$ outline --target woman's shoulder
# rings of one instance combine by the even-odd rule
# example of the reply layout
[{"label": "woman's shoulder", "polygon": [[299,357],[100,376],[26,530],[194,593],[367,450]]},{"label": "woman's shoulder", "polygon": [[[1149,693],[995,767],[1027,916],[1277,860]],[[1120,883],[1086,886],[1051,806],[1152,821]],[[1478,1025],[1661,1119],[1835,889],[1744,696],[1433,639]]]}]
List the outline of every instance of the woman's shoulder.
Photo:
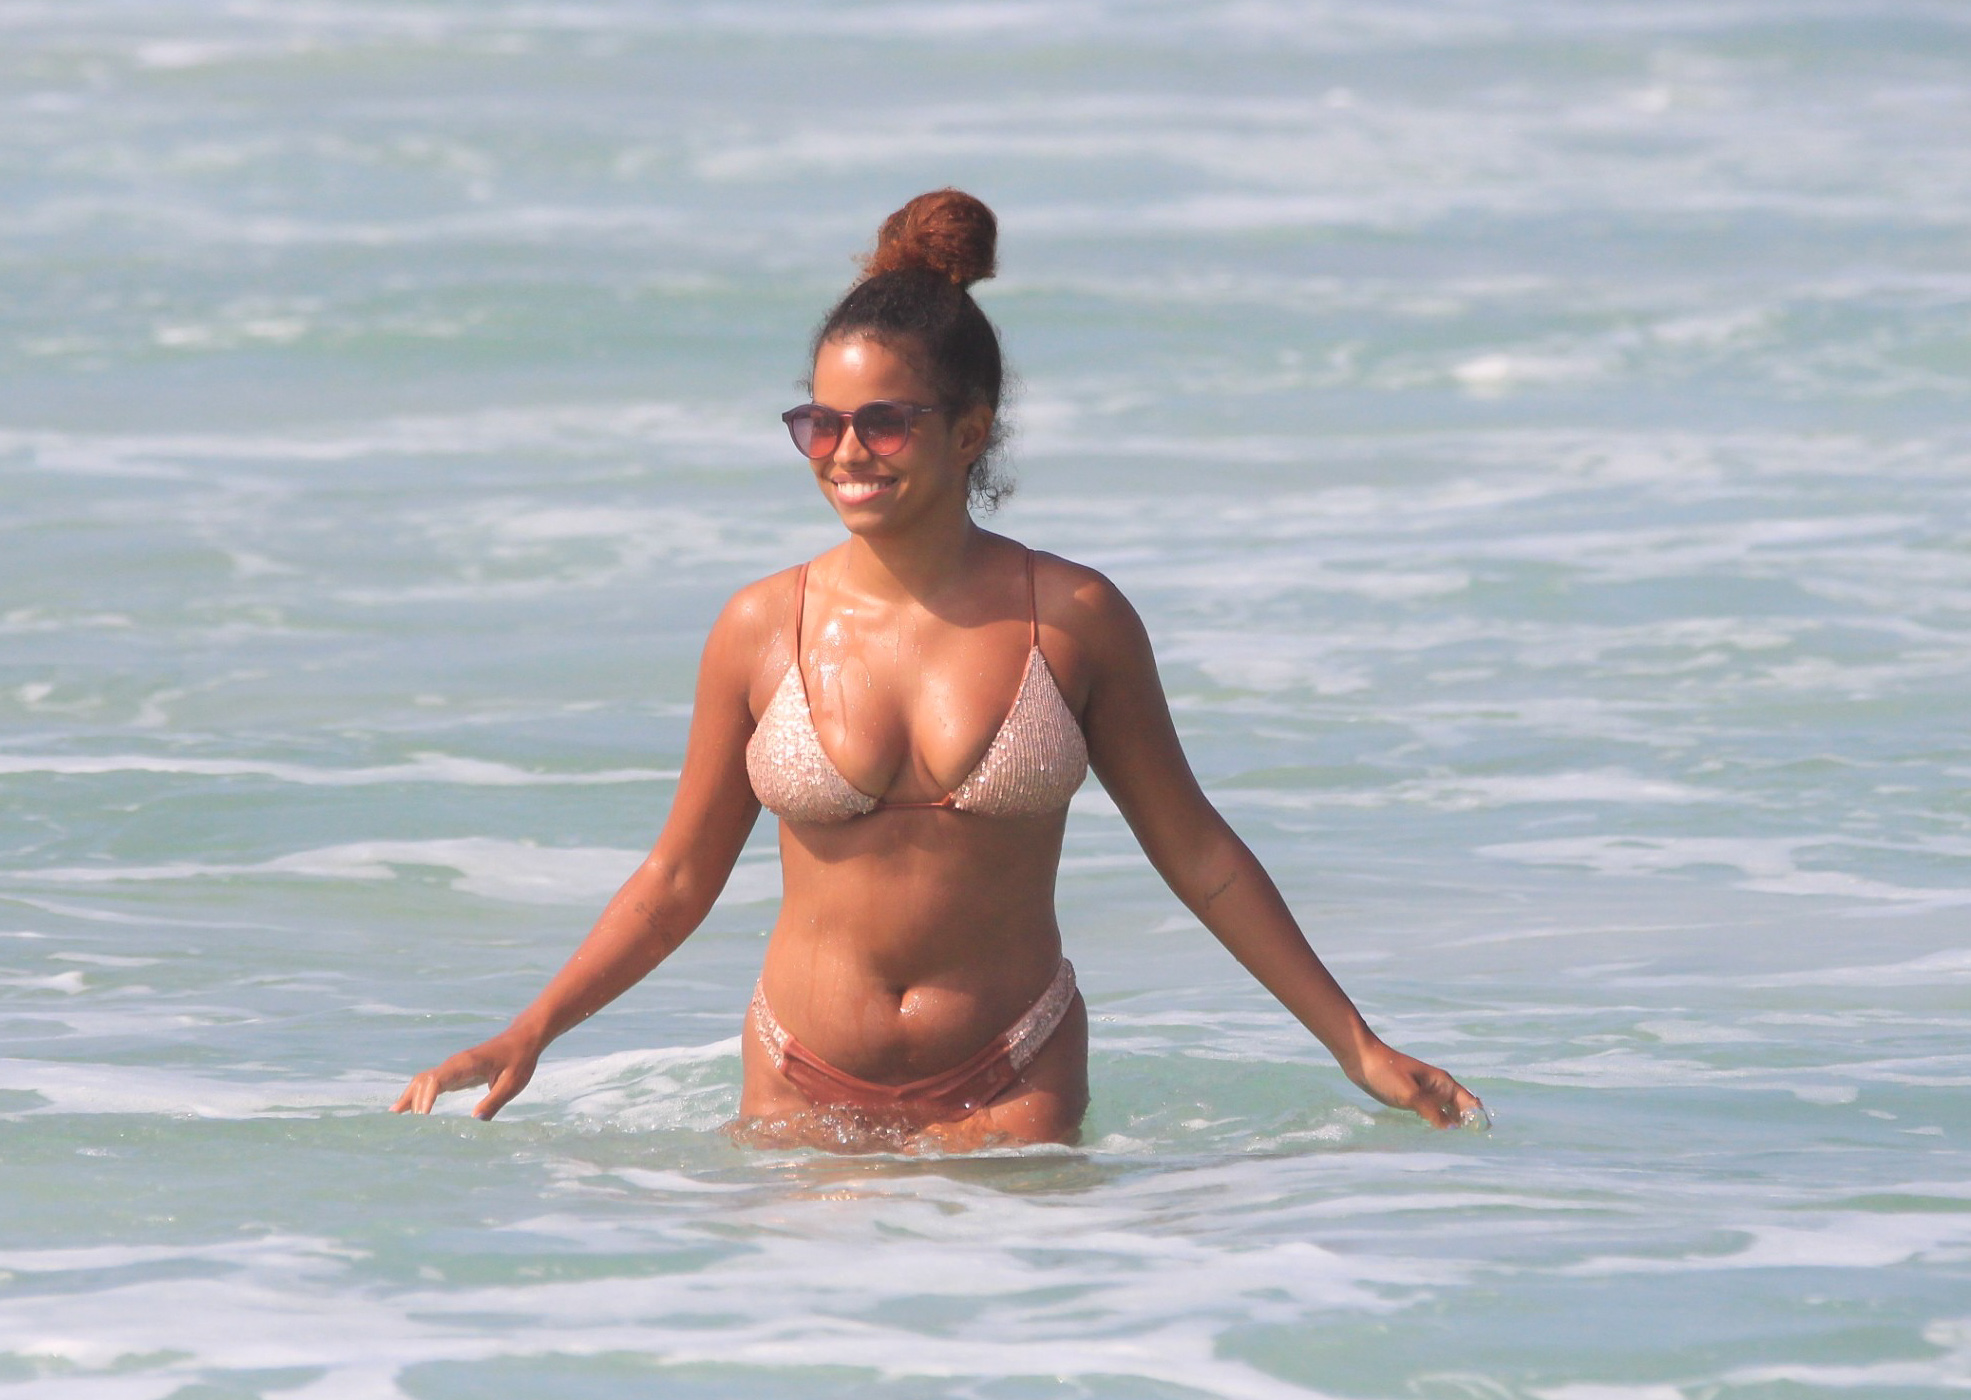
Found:
[{"label": "woman's shoulder", "polygon": [[788,622],[798,593],[803,572],[832,559],[843,547],[838,545],[809,560],[790,565],[743,585],[731,595],[720,615],[718,625],[751,629],[763,627],[770,633]]},{"label": "woman's shoulder", "polygon": [[791,631],[799,576],[804,565],[793,565],[742,585],[730,596],[712,624],[707,642],[707,652],[744,663],[749,672],[774,651],[780,637]]},{"label": "woman's shoulder", "polygon": [[800,565],[794,565],[741,586],[728,599],[709,630],[701,662],[700,683],[743,698],[756,720],[791,658]]},{"label": "woman's shoulder", "polygon": [[1100,570],[1055,554],[1035,550],[1033,557],[1036,612],[1044,653],[1064,698],[1079,717],[1097,687],[1105,682],[1139,676],[1148,653],[1148,638],[1138,615],[1120,589]]},{"label": "woman's shoulder", "polygon": [[793,597],[801,570],[808,566],[803,564],[788,567],[742,585],[730,596],[720,614],[719,624],[736,623],[749,625],[786,611]]},{"label": "woman's shoulder", "polygon": [[1124,594],[1106,575],[1092,567],[1047,551],[1032,550],[1037,605],[1043,621],[1072,631],[1078,626],[1105,626],[1124,616],[1134,618],[1134,611]]}]

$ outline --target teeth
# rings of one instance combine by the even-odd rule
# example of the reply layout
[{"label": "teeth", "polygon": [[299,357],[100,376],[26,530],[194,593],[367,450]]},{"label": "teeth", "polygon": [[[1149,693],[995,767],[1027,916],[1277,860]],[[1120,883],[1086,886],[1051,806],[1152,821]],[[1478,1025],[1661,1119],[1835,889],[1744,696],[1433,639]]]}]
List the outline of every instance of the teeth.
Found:
[{"label": "teeth", "polygon": [[860,502],[870,498],[887,488],[891,483],[882,480],[870,481],[851,481],[836,481],[838,498],[850,502]]}]

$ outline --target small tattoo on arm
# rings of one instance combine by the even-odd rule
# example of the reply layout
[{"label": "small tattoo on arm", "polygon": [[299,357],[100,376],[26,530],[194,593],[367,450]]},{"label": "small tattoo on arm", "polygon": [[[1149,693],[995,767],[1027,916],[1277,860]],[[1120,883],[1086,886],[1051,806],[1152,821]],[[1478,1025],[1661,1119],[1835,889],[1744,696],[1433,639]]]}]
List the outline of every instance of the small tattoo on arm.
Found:
[{"label": "small tattoo on arm", "polygon": [[1238,879],[1237,874],[1230,875],[1205,898],[1204,904],[1207,908],[1229,889]]}]

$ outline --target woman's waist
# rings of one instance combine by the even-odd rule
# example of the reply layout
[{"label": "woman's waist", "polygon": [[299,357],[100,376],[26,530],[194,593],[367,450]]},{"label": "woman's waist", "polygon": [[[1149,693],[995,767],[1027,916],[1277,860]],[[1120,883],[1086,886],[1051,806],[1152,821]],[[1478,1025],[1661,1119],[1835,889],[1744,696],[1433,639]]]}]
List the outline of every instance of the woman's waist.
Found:
[{"label": "woman's waist", "polygon": [[913,990],[942,989],[971,996],[1025,974],[1051,976],[1061,956],[1061,936],[1051,908],[1021,911],[1015,918],[918,918],[896,912],[842,920],[783,906],[766,949],[764,973],[770,985],[786,972],[812,982],[836,982],[866,995],[900,997]]},{"label": "woman's waist", "polygon": [[993,945],[1014,947],[1041,933],[1057,940],[1052,862],[1030,870],[1013,861],[994,869],[953,868],[938,862],[865,859],[826,864],[792,851],[783,857],[781,903],[775,927],[775,937],[805,937],[862,951],[869,957],[904,963],[914,976],[928,965],[964,960]]}]

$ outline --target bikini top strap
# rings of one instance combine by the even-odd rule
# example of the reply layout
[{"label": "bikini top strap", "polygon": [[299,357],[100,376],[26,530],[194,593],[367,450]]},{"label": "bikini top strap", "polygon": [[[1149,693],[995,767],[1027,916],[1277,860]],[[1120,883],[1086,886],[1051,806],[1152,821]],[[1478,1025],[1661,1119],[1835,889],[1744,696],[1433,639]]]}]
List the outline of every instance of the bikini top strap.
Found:
[{"label": "bikini top strap", "polygon": [[803,562],[798,571],[794,615],[794,665],[799,667],[802,648],[802,627],[805,608],[805,589],[809,565]]},{"label": "bikini top strap", "polygon": [[1030,628],[1030,651],[1039,645],[1038,633],[1037,598],[1035,580],[1035,552],[1029,547],[1026,556],[1026,569],[1029,598]]}]

